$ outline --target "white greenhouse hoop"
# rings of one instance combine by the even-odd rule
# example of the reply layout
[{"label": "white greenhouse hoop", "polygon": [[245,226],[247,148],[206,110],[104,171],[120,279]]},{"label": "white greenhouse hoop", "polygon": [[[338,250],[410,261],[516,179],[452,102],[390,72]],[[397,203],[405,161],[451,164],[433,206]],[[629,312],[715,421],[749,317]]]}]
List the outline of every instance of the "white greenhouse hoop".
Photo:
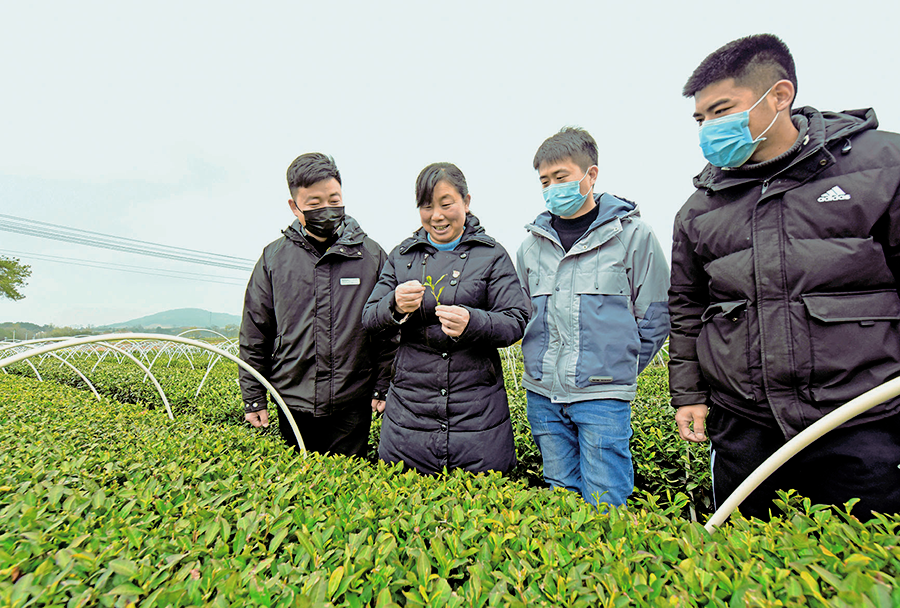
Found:
[{"label": "white greenhouse hoop", "polygon": [[94,385],[90,381],[78,368],[71,364],[68,360],[61,357],[54,352],[50,352],[49,355],[59,360],[63,364],[70,368],[84,381],[96,397],[98,401],[102,399],[100,396]]},{"label": "white greenhouse hoop", "polygon": [[176,335],[179,337],[183,337],[187,334],[195,332],[207,332],[212,333],[222,338],[227,341],[228,337],[214,330],[206,328],[191,328]]},{"label": "white greenhouse hoop", "polygon": [[[115,340],[120,335],[126,340],[130,340],[129,336],[137,334],[108,334],[101,336],[93,336],[81,338],[57,338],[46,340],[29,341],[30,344],[52,342],[52,344],[34,347],[1,360],[0,361],[0,368],[4,368],[9,365],[23,360],[37,372],[29,358],[87,343],[97,343],[112,351],[117,352],[128,358],[138,365],[141,369],[152,381],[162,400],[170,420],[174,420],[174,416],[167,398],[159,382],[149,369],[139,360],[130,353],[107,342],[111,339]],[[84,375],[79,372],[79,376],[87,381]],[[89,386],[93,389],[93,385],[88,381]],[[105,357],[105,352],[98,362]],[[26,343],[20,343],[16,346],[20,346]],[[7,349],[10,347],[5,347],[0,350]],[[91,371],[96,368],[96,363]],[[42,381],[38,373],[38,378]]]},{"label": "white greenhouse hoop", "polygon": [[[306,453],[306,448],[293,416],[277,390],[258,372],[238,357],[230,353],[203,342],[187,338],[158,334],[125,333],[121,334],[109,334],[69,339],[58,339],[52,344],[37,347],[0,360],[0,369],[17,362],[54,351],[92,343],[100,343],[127,356],[139,364],[156,385],[165,403],[170,419],[175,420],[161,387],[156,379],[146,367],[130,354],[108,343],[109,341],[128,340],[149,340],[178,343],[203,349],[231,360],[252,375],[266,388],[283,412],[294,434],[301,453]],[[8,345],[0,346],[0,350],[24,344]],[[36,342],[47,342],[47,340],[40,340]]]},{"label": "white greenhouse hoop", "polygon": [[714,513],[705,525],[707,531],[712,532],[714,528],[722,524],[751,492],[788,460],[814,441],[843,423],[883,402],[900,395],[900,378],[895,378],[866,392],[834,410],[805,429],[770,456],[742,482]]}]

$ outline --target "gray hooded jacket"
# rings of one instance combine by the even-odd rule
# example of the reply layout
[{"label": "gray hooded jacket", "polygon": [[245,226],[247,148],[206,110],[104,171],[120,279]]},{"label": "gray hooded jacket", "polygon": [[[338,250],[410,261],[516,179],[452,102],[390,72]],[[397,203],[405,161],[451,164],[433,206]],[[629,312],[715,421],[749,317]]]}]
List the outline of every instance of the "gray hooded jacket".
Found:
[{"label": "gray hooded jacket", "polygon": [[662,346],[669,332],[667,297],[669,270],[661,247],[651,229],[641,218],[635,204],[608,194],[594,195],[600,209],[598,217],[569,251],[565,253],[547,211],[526,227],[529,233],[517,253],[517,273],[531,300],[532,314],[523,341],[525,371],[523,381],[525,387],[554,401],[567,403],[598,399],[633,400],[636,390],[636,378]]}]

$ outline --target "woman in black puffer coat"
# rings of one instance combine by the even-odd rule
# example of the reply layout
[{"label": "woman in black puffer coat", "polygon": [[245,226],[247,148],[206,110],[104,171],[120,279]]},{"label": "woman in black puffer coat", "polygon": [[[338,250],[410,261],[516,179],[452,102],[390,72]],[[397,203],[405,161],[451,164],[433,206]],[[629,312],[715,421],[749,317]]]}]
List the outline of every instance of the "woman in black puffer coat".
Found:
[{"label": "woman in black puffer coat", "polygon": [[473,472],[508,471],[516,464],[511,421],[498,347],[507,347],[522,338],[529,308],[510,258],[501,245],[486,234],[476,217],[468,213],[470,198],[463,173],[451,163],[437,163],[424,168],[417,179],[416,192],[422,227],[390,253],[379,279],[363,310],[363,325],[370,330],[400,326],[400,346],[394,362],[394,374],[386,399],[378,457],[387,462],[403,461],[407,466],[428,474],[447,469],[461,468]]}]

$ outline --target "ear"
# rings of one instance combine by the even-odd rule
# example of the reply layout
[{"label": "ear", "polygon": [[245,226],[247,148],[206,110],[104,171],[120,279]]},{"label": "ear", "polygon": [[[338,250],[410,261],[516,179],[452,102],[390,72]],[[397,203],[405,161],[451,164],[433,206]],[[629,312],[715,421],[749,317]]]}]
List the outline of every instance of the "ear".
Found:
[{"label": "ear", "polygon": [[467,214],[469,211],[469,207],[471,199],[471,195],[467,194],[463,199],[465,211]]},{"label": "ear", "polygon": [[781,112],[790,108],[795,96],[795,89],[793,83],[786,79],[778,81],[774,86],[772,90],[776,97],[776,111]]},{"label": "ear", "polygon": [[295,215],[300,221],[305,227],[305,219],[302,213],[297,206],[293,198],[288,200],[289,207],[293,215]]},{"label": "ear", "polygon": [[592,181],[591,189],[595,185],[599,177],[599,167],[596,165],[594,165],[588,169],[588,173],[589,177]]}]

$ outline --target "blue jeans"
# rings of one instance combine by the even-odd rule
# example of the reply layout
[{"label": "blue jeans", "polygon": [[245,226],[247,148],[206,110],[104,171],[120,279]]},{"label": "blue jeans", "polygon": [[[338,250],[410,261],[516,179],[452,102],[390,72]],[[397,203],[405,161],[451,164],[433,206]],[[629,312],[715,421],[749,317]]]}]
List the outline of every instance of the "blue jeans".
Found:
[{"label": "blue jeans", "polygon": [[554,403],[548,398],[527,390],[527,413],[533,436],[543,459],[544,478],[552,486],[580,492],[586,502],[596,505],[602,502],[617,506],[624,504],[634,487],[634,475],[629,443],[632,434],[630,402],[620,400],[606,399],[566,403]]}]

